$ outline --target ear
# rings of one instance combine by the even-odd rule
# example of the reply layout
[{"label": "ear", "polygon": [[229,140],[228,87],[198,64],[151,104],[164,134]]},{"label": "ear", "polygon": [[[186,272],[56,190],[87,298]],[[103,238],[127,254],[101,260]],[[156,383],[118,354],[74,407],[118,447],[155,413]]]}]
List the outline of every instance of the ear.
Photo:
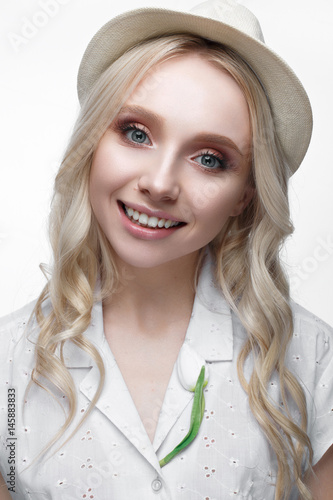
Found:
[{"label": "ear", "polygon": [[231,216],[235,217],[241,214],[248,204],[249,204],[253,197],[255,192],[255,187],[254,187],[249,184],[245,187],[245,188],[243,193],[240,199],[231,214]]}]

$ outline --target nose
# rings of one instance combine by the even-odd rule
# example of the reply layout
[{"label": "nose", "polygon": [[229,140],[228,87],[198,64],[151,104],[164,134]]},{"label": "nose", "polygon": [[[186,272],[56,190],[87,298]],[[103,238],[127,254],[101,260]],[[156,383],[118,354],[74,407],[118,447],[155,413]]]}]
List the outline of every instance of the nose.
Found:
[{"label": "nose", "polygon": [[147,166],[147,167],[140,177],[138,183],[138,189],[152,200],[156,202],[159,201],[175,201],[178,197],[180,192],[179,169],[176,158],[170,155],[169,157],[157,158]]}]

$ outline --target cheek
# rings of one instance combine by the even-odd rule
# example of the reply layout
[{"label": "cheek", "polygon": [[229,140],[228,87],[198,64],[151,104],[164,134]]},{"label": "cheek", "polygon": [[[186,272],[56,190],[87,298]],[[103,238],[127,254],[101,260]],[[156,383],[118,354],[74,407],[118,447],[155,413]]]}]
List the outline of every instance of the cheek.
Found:
[{"label": "cheek", "polygon": [[214,224],[218,225],[220,220],[222,224],[233,214],[235,209],[238,205],[243,195],[244,191],[243,185],[235,185],[227,183],[221,185],[217,182],[211,181],[207,181],[201,185],[200,189],[193,193],[192,202],[193,206],[193,210],[198,218],[200,218],[204,221],[210,221]]},{"label": "cheek", "polygon": [[94,210],[96,206],[100,204],[107,194],[109,190],[109,185],[110,181],[109,176],[107,170],[98,163],[94,162],[91,168],[89,183],[89,197],[92,206]]},{"label": "cheek", "polygon": [[131,176],[131,169],[129,163],[122,152],[117,148],[99,147],[96,151],[93,160],[90,175],[90,192],[91,196],[99,194],[102,195],[108,193],[110,194],[122,186]]}]

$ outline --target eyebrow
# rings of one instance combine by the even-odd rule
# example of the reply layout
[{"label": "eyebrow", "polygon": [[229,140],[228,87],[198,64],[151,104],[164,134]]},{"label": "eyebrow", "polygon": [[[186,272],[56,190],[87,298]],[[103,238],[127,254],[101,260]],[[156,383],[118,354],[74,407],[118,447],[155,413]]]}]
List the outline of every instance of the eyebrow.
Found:
[{"label": "eyebrow", "polygon": [[[242,153],[235,143],[230,139],[224,136],[216,134],[204,133],[199,133],[195,138],[195,142],[205,142],[214,143],[219,145],[223,147],[229,147],[236,151],[242,158],[248,155],[243,153]],[[137,105],[127,105],[122,107],[118,115],[119,116],[123,114],[140,114],[144,118],[153,122],[160,126],[162,126],[165,121],[165,119],[155,113]]]},{"label": "eyebrow", "polygon": [[142,107],[137,105],[126,105],[120,109],[118,116],[122,114],[130,113],[139,114],[143,117],[161,126],[164,123],[165,119],[151,111],[149,111]]}]

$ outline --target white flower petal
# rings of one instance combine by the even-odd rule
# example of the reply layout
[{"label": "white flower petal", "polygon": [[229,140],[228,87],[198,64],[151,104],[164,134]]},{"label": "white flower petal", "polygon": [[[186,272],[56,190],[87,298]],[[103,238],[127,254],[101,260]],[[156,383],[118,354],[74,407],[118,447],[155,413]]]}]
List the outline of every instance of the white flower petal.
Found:
[{"label": "white flower petal", "polygon": [[194,392],[198,377],[203,366],[205,366],[205,381],[207,384],[209,375],[208,367],[203,358],[193,349],[189,345],[185,343],[181,348],[177,362],[177,366],[178,376],[181,383],[185,389],[189,391]]}]

